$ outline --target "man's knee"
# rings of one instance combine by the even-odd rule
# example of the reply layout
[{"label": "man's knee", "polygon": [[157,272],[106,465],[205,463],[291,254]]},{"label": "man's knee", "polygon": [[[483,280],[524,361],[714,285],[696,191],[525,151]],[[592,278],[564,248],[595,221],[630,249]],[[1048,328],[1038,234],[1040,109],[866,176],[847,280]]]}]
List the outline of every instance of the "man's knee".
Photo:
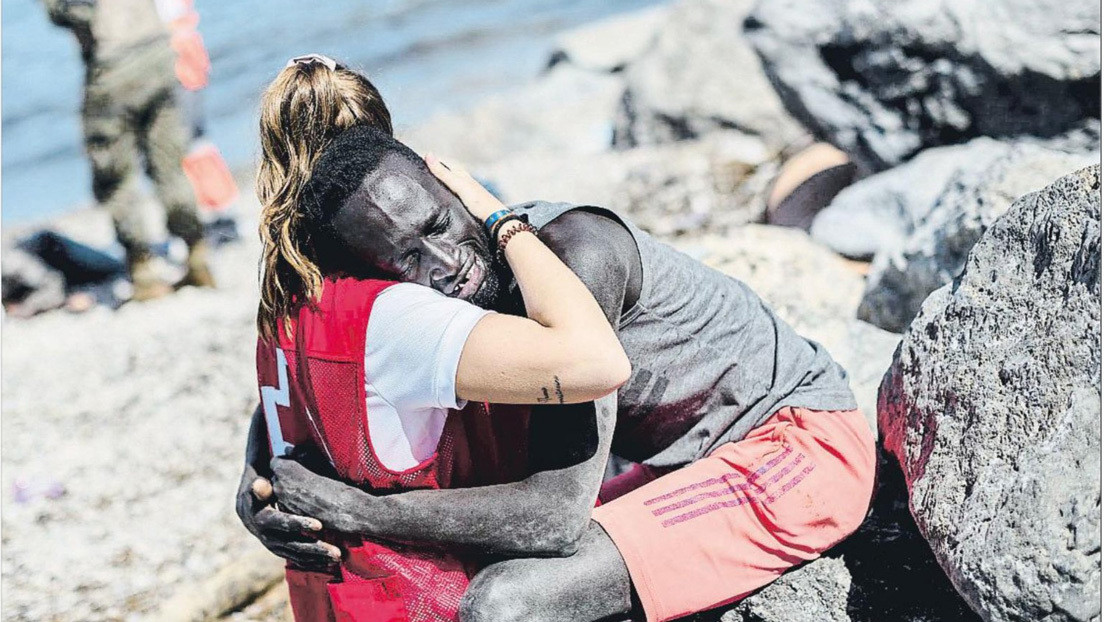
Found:
[{"label": "man's knee", "polygon": [[539,601],[540,597],[545,591],[534,585],[529,585],[530,581],[524,576],[525,572],[511,572],[509,568],[510,564],[506,562],[486,569],[473,579],[462,601],[460,609],[460,622],[516,622],[529,621],[538,622],[545,619],[540,612],[544,609]]},{"label": "man's knee", "polygon": [[850,504],[845,508],[840,519],[841,526],[845,538],[858,530],[870,513],[876,484],[876,465],[872,463],[857,467],[855,492]]},{"label": "man's knee", "polygon": [[[833,446],[835,451],[829,460],[835,472],[832,485],[821,493],[827,495],[824,501],[826,507],[831,508],[831,525],[835,527],[836,536],[831,545],[838,543],[857,531],[868,516],[874,493],[876,474],[876,456],[873,438],[837,443]],[[861,420],[861,415],[854,415],[859,421],[854,427],[862,427],[861,432],[867,432],[865,421]]]},{"label": "man's knee", "polygon": [[514,600],[515,593],[502,573],[495,573],[492,568],[491,572],[484,571],[475,577],[469,586],[461,602],[460,617],[461,622],[498,622],[519,621],[525,619],[524,612],[519,603]]}]

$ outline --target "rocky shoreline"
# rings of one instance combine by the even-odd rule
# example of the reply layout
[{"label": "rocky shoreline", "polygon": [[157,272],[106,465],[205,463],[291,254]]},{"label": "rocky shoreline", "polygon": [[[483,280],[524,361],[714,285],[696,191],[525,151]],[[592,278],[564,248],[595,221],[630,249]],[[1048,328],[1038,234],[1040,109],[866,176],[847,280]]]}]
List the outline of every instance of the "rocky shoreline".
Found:
[{"label": "rocky shoreline", "polygon": [[[462,162],[510,202],[541,198],[609,206],[689,254],[748,283],[802,334],[823,344],[847,368],[860,405],[884,440],[880,483],[871,516],[854,537],[737,605],[694,617],[698,620],[810,621],[1099,620],[1100,183],[1099,126],[1099,67],[1099,14],[1054,3],[1048,19],[1018,11],[1021,0],[1000,0],[1002,21],[968,39],[948,36],[945,25],[970,18],[981,0],[956,6],[871,1],[865,14],[842,0],[819,0],[819,14],[800,2],[683,1],[585,26],[564,36],[543,73],[526,86],[399,132],[412,147]],[[28,320],[3,322],[3,620],[125,620],[153,617],[163,603],[259,548],[238,523],[232,509],[247,419],[255,401],[253,353],[257,258],[255,199],[243,192],[241,243],[222,248],[214,259],[218,291],[185,290],[172,298],[79,315],[53,312]],[[860,178],[817,215],[809,231],[767,225],[769,190],[787,159],[818,140],[830,140],[860,166]],[[56,225],[80,240],[111,234],[103,215],[92,211]],[[231,614],[236,621],[281,619],[278,593]],[[998,117],[1005,96],[1024,107]],[[1018,50],[1035,40],[1046,55]]]}]

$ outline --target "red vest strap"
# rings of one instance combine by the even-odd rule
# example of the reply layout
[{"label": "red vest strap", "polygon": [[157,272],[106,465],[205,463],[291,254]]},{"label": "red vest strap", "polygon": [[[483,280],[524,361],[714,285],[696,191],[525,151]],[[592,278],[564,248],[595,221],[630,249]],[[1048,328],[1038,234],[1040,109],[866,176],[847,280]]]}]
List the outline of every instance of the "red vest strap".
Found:
[{"label": "red vest strap", "polygon": [[296,342],[290,343],[282,336],[281,348],[295,348],[304,355],[337,360],[364,360],[365,335],[372,309],[379,294],[396,283],[388,281],[343,278],[325,281],[321,298],[314,306],[306,305],[300,308],[293,333],[297,338]]}]

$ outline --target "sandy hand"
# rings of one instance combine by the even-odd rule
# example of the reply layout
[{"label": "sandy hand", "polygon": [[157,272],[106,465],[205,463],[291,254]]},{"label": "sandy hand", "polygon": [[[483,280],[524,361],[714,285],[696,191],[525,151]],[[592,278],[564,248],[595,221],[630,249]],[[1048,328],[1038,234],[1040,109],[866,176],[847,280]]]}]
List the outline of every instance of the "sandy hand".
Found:
[{"label": "sandy hand", "polygon": [[317,534],[322,530],[322,523],[316,518],[287,513],[277,508],[273,498],[274,489],[270,480],[259,476],[251,466],[247,466],[243,474],[236,499],[236,511],[243,525],[272,553],[288,561],[295,567],[305,570],[324,570],[331,567],[341,559],[341,551],[337,547],[319,540]]}]

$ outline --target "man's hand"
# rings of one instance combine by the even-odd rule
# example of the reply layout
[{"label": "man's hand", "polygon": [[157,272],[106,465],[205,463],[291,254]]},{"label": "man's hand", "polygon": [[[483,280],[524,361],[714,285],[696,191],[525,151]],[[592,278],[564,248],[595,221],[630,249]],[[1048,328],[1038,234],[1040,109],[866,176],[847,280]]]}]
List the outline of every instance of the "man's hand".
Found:
[{"label": "man's hand", "polygon": [[93,19],[96,4],[95,0],[46,0],[48,15],[54,24],[68,28],[87,28]]},{"label": "man's hand", "polygon": [[348,534],[364,533],[363,517],[367,514],[366,507],[373,499],[370,495],[354,487],[316,473],[293,458],[278,457],[271,460],[274,490],[283,508],[293,513],[317,518],[325,528]]},{"label": "man's hand", "polygon": [[259,476],[252,466],[247,465],[243,473],[236,499],[236,511],[243,524],[270,552],[289,561],[294,567],[304,570],[324,570],[331,567],[341,559],[340,549],[332,545],[318,540],[317,533],[323,528],[319,519],[286,513],[276,509],[273,497],[273,486],[269,480]]}]

